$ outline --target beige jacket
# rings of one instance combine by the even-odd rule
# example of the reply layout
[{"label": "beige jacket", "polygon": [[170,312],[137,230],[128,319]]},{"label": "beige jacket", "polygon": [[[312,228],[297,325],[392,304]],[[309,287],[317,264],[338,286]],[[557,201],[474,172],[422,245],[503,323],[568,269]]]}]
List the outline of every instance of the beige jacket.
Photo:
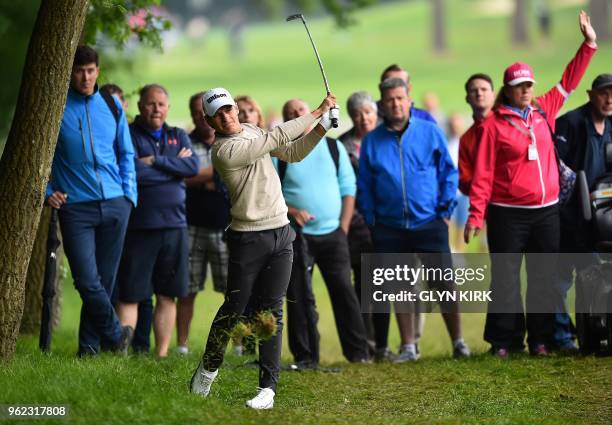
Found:
[{"label": "beige jacket", "polygon": [[234,231],[257,231],[278,228],[288,224],[287,207],[283,197],[279,177],[271,159],[271,155],[287,162],[298,162],[306,157],[322,138],[313,131],[303,137],[299,136],[316,121],[310,113],[294,120],[286,122],[268,132],[250,124],[242,124],[243,131],[230,136],[217,135],[212,148],[212,164],[229,190],[232,205],[231,212],[232,220],[230,226]]}]

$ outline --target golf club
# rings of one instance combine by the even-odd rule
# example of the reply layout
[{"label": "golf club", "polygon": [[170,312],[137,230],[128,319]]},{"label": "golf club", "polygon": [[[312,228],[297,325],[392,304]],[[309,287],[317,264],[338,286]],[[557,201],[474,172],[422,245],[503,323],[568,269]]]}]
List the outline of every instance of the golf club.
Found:
[{"label": "golf club", "polygon": [[[331,93],[325,72],[317,49],[306,22],[304,16],[300,14],[289,15],[286,20],[287,22],[299,19],[301,20],[305,28],[315,53],[321,72],[325,86],[328,95]],[[338,127],[338,108],[336,107],[330,110],[330,115],[333,129]]]}]

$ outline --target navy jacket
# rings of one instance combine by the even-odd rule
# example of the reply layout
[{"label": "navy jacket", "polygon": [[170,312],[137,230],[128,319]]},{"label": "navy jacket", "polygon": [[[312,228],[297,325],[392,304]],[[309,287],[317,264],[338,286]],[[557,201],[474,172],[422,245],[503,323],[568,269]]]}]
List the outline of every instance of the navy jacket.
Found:
[{"label": "navy jacket", "polygon": [[[140,117],[136,117],[135,122],[129,126],[136,156],[135,165],[139,200],[138,207],[133,210],[130,220],[129,229],[148,229],[179,228],[186,227],[185,200],[185,185],[183,179],[197,174],[199,170],[199,159],[195,153],[189,158],[178,158],[179,151],[183,148],[191,149],[192,145],[186,132],[179,128],[163,125],[161,139],[156,139],[147,129],[140,124]],[[153,165],[149,166],[137,159],[151,155],[155,157]]]},{"label": "navy jacket", "polygon": [[[573,171],[584,170],[586,174],[589,187],[603,174],[601,170],[594,170],[590,169],[589,164],[597,161],[593,161],[593,156],[603,156],[603,149],[594,152],[589,136],[594,129],[590,109],[590,103],[586,103],[580,107],[568,112],[560,117],[556,120],[555,137],[556,146],[560,157]],[[603,143],[608,143],[612,142],[612,117],[606,118],[605,132],[603,138]]]}]

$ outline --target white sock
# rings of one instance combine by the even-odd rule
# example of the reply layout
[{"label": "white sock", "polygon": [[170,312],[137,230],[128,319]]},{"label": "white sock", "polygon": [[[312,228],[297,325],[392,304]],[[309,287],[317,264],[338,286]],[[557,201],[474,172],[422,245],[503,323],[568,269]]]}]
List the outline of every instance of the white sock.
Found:
[{"label": "white sock", "polygon": [[465,343],[463,338],[458,338],[454,340],[453,339],[452,345],[453,343],[453,348],[455,348],[459,345],[463,345]]},{"label": "white sock", "polygon": [[416,353],[416,347],[414,343],[408,343],[410,344],[405,344],[400,347],[400,352],[405,352],[409,351],[413,353]]},{"label": "white sock", "polygon": [[177,346],[176,351],[180,354],[188,354],[189,350],[187,346],[182,345],[178,345],[180,346]]}]

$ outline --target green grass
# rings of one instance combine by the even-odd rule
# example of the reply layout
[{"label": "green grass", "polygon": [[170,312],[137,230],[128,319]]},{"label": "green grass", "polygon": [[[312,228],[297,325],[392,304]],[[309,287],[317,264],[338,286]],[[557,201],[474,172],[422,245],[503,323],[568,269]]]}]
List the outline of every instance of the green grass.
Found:
[{"label": "green grass", "polygon": [[[413,96],[418,106],[424,92],[433,91],[440,97],[442,108],[447,114],[455,111],[468,115],[472,114],[465,102],[463,85],[468,76],[476,72],[488,72],[494,79],[496,86],[500,85],[503,69],[516,60],[526,61],[534,67],[537,81],[536,93],[543,93],[558,82],[564,67],[574,54],[582,40],[577,21],[581,2],[565,0],[548,1],[552,6],[552,34],[549,40],[542,39],[535,27],[535,18],[530,18],[532,43],[529,47],[514,48],[510,43],[510,16],[486,13],[494,1],[464,0],[448,1],[448,54],[437,55],[430,51],[430,3],[422,0],[394,3],[366,9],[356,14],[358,24],[346,30],[338,30],[330,19],[309,19],[309,26],[317,44],[333,91],[337,94],[340,105],[344,107],[347,97],[356,90],[368,90],[377,98],[377,83],[381,71],[390,63],[398,63],[410,70],[414,87]],[[244,56],[238,60],[231,57],[226,33],[217,30],[211,32],[205,41],[181,41],[163,54],[139,52],[133,72],[120,72],[105,76],[116,82],[129,92],[146,83],[156,82],[166,85],[170,92],[172,106],[168,121],[177,125],[191,125],[186,101],[192,93],[212,87],[225,86],[235,95],[249,94],[255,97],[266,111],[272,109],[279,111],[286,99],[301,97],[315,107],[325,94],[319,70],[303,26],[297,22],[288,23],[279,18],[276,22],[247,26],[244,32]],[[610,43],[601,46],[578,89],[565,106],[564,112],[586,102],[586,91],[596,74],[609,71],[612,48]],[[131,100],[130,113],[137,112],[135,95]],[[343,109],[344,126],[351,126]]]},{"label": "green grass", "polygon": [[[342,373],[282,372],[275,411],[263,413],[248,411],[242,404],[255,393],[257,370],[241,366],[244,360],[229,354],[209,399],[203,400],[188,393],[188,382],[199,358],[213,316],[222,301],[221,296],[208,288],[198,296],[191,343],[192,353],[185,357],[174,354],[162,361],[150,356],[117,357],[105,354],[95,358],[79,360],[75,357],[80,300],[70,281],[65,284],[63,317],[54,335],[51,355],[38,353],[36,336],[20,337],[14,359],[0,369],[0,403],[69,406],[71,423],[145,424],[228,423],[353,423],[538,423],[609,423],[612,419],[612,358],[593,357],[534,359],[526,355],[517,356],[508,361],[497,360],[486,353],[486,346],[482,340],[483,314],[467,314],[463,317],[466,339],[477,354],[467,361],[450,360],[450,344],[438,314],[428,314],[422,344],[423,359],[414,364],[392,365],[352,365],[343,361],[326,290],[317,271],[314,284],[320,315],[322,363],[341,367]],[[398,343],[397,329],[392,327],[391,343],[395,348]],[[283,349],[283,361],[291,361],[285,342]]]}]

